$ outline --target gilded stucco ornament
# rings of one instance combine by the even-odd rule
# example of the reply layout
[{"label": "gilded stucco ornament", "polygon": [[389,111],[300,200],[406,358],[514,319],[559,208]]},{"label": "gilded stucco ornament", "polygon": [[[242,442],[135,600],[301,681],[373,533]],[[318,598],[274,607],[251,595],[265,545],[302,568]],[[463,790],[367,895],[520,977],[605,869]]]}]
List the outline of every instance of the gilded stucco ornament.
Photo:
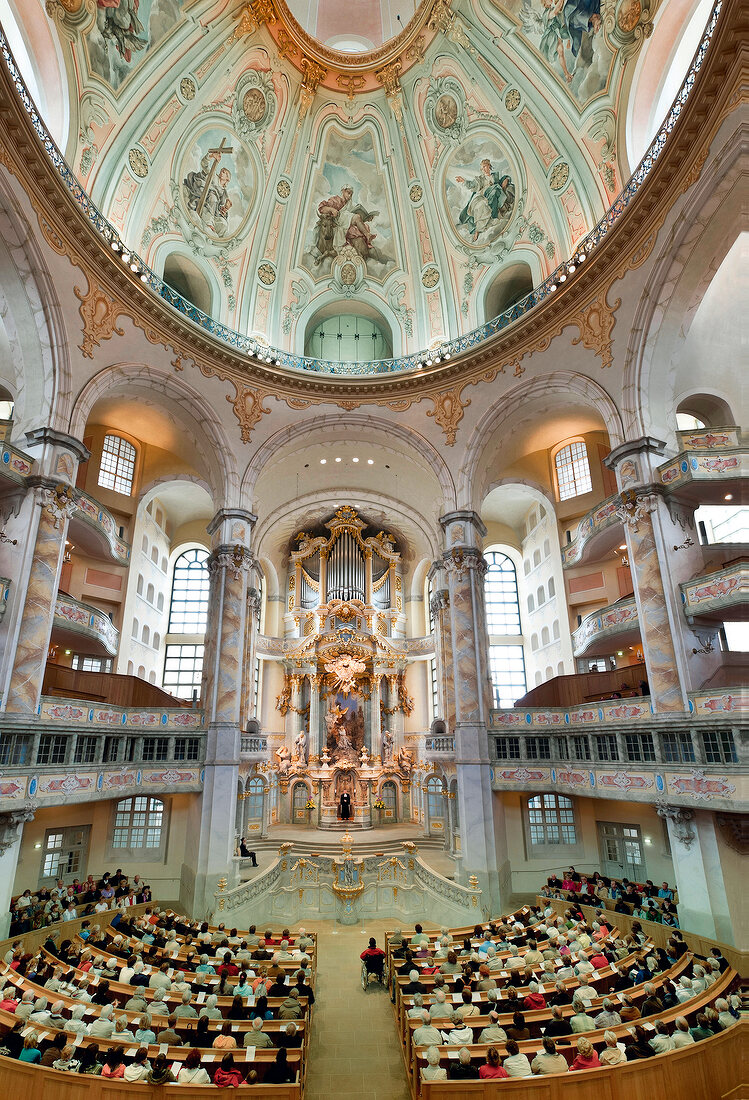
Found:
[{"label": "gilded stucco ornament", "polygon": [[471,403],[470,398],[462,399],[462,394],[466,383],[460,383],[451,388],[430,396],[435,408],[427,411],[427,416],[433,417],[444,433],[446,444],[451,447],[455,444],[458,426],[464,415],[464,411]]},{"label": "gilded stucco ornament", "polygon": [[79,311],[83,324],[83,341],[79,346],[85,358],[93,358],[94,348],[99,346],[102,341],[111,339],[114,334],[123,336],[125,331],[116,324],[122,310],[121,305],[108,295],[93,281],[89,281],[87,293],[83,293],[78,286],[74,286],[74,293],[80,302]]},{"label": "gilded stucco ornament", "polygon": [[270,73],[253,69],[242,76],[237,85],[232,107],[232,119],[236,132],[246,140],[252,140],[272,123],[277,108],[277,104],[273,81]]},{"label": "gilded stucco ornament", "polygon": [[612,307],[608,305],[606,292],[605,291],[587,305],[573,319],[579,330],[579,336],[572,340],[573,345],[581,344],[586,348],[593,351],[601,360],[601,367],[610,367],[613,361],[612,344],[612,333],[615,323],[615,313],[621,304],[621,298],[617,298]]},{"label": "gilded stucco ornament", "polygon": [[447,76],[431,80],[424,106],[424,113],[427,124],[432,132],[443,142],[457,142],[462,140],[465,134],[466,125],[465,94],[462,86],[455,78]]}]

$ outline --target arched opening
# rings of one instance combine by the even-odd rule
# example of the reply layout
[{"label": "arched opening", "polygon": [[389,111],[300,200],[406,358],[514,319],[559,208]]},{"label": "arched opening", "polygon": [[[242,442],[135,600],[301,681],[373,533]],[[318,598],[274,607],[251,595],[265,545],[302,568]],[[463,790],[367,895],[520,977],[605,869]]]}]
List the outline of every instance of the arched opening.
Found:
[{"label": "arched opening", "polygon": [[684,398],[679,402],[676,412],[677,429],[687,431],[710,427],[722,427],[731,426],[735,423],[734,416],[728,403],[723,399],[714,395],[703,393],[694,393]]},{"label": "arched opening", "polygon": [[194,261],[178,252],[172,252],[166,258],[163,271],[163,280],[185,299],[207,314],[211,315],[213,296],[209,281]]},{"label": "arched opening", "polygon": [[360,302],[344,303],[336,302],[322,308],[309,321],[305,331],[304,354],[311,357],[332,361],[361,362],[390,358],[393,353],[393,337],[390,325],[377,310]]},{"label": "arched opening", "polygon": [[390,822],[395,822],[397,819],[397,791],[395,783],[388,779],[382,786],[380,793],[380,797],[384,804],[384,809],[382,812],[383,821]]},{"label": "arched opening", "polygon": [[516,262],[505,267],[497,274],[487,289],[484,298],[484,320],[487,321],[497,316],[518,302],[533,290],[533,280],[530,266],[524,262]]},{"label": "arched opening", "polygon": [[292,823],[306,823],[309,818],[309,812],[306,804],[309,797],[309,790],[306,784],[302,782],[297,782],[292,789]]},{"label": "arched opening", "polygon": [[442,779],[433,775],[428,781],[426,794],[427,802],[428,831],[430,835],[445,836],[445,792]]}]

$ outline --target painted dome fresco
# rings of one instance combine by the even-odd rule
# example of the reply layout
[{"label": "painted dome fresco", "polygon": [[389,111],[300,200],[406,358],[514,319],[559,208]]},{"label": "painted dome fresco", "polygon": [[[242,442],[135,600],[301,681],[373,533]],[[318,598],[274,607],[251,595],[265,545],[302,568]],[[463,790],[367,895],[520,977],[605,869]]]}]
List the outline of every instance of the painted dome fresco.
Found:
[{"label": "painted dome fresco", "polygon": [[469,332],[522,299],[571,255],[620,193],[675,92],[658,84],[658,74],[689,21],[703,26],[709,12],[679,0],[620,0],[352,0],[85,0],[29,0],[18,13],[19,41],[45,70],[38,88],[40,109],[77,177],[119,236],[166,284],[223,325],[262,343],[324,360],[362,362],[417,353]]}]

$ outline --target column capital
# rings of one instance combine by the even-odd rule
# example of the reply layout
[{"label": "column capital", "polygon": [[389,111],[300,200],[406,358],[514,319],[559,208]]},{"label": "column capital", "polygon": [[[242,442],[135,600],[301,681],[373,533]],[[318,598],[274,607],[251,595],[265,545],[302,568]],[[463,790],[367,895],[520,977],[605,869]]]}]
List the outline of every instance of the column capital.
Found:
[{"label": "column capital", "polygon": [[476,570],[480,578],[484,576],[488,568],[487,562],[480,548],[467,547],[454,547],[444,552],[443,559],[448,574],[453,574],[458,580],[462,580],[468,570]]},{"label": "column capital", "polygon": [[464,546],[481,548],[481,540],[487,535],[487,529],[477,512],[470,510],[458,510],[446,513],[438,518],[445,535],[445,541],[448,546]]},{"label": "column capital", "polygon": [[227,570],[235,580],[239,580],[243,573],[248,573],[254,559],[251,551],[239,543],[223,544],[215,548],[209,556],[206,563],[209,573],[217,572],[222,569]]},{"label": "column capital", "polygon": [[659,817],[670,822],[675,835],[686,848],[690,847],[696,837],[693,827],[695,814],[693,809],[677,806],[661,801],[656,803],[656,811]]},{"label": "column capital", "polygon": [[258,517],[248,510],[238,509],[219,509],[208,524],[206,528],[209,535],[217,534],[218,539],[223,542],[238,541],[249,545],[251,535]]},{"label": "column capital", "polygon": [[624,490],[629,486],[642,486],[654,481],[658,483],[655,472],[666,449],[666,442],[649,436],[644,436],[634,440],[628,441],[613,449],[604,459],[605,465],[616,473],[620,489]]},{"label": "column capital", "polygon": [[92,454],[82,441],[73,436],[48,427],[42,427],[26,432],[26,445],[28,450],[41,449],[41,454],[35,460],[37,464],[37,473],[51,477],[66,478],[69,482],[74,483],[77,464],[88,461]]}]

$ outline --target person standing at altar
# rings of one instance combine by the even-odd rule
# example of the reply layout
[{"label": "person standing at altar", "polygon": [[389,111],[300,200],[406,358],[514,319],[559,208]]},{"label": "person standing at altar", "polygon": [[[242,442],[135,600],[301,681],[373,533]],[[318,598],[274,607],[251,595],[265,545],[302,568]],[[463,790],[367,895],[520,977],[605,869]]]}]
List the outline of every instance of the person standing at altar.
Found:
[{"label": "person standing at altar", "polygon": [[342,820],[349,820],[351,816],[351,798],[349,792],[343,792],[340,797],[339,802],[339,815]]}]

